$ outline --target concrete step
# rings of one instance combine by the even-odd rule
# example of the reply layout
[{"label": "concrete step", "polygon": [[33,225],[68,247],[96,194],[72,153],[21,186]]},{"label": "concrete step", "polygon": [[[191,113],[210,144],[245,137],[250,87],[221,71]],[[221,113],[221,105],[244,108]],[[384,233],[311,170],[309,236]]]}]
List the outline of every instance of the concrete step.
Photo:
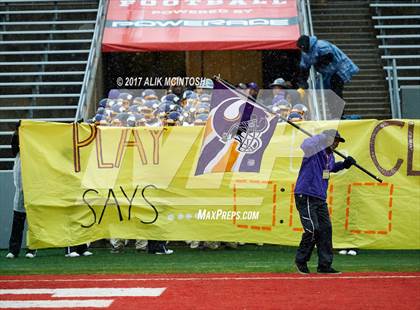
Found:
[{"label": "concrete step", "polygon": [[[7,62],[0,66],[0,70],[4,71],[5,72],[18,72],[21,70],[24,72],[33,71],[37,71],[42,70],[42,64],[35,65],[24,64],[26,65],[8,65]],[[57,71],[66,71],[64,70],[73,71],[84,71],[86,67],[86,64],[81,63],[67,64],[64,63],[60,64],[56,63],[58,64],[52,64],[48,65],[50,70]]]},{"label": "concrete step", "polygon": [[42,119],[57,118],[55,119],[64,118],[74,118],[75,114],[75,109],[57,109],[55,110],[33,110],[31,111],[25,110],[1,111],[2,119],[25,119],[29,118]]},{"label": "concrete step", "polygon": [[357,61],[353,58],[351,58],[353,62],[355,62],[362,71],[370,70],[374,70],[381,71],[382,69],[382,68],[381,64],[377,63],[362,63]]},{"label": "concrete step", "polygon": [[[14,15],[10,15],[8,21],[13,22],[17,22],[38,21],[52,21],[51,17],[47,14],[21,15],[18,14]],[[72,21],[87,20],[95,20],[97,14],[95,13],[86,13],[84,14],[75,14],[71,15],[67,14],[57,14],[57,16],[55,20],[60,21],[69,21],[74,20]]]},{"label": "concrete step", "polygon": [[370,33],[375,34],[374,30],[372,26],[356,26],[358,25],[342,27],[344,26],[336,27],[334,27],[339,25],[314,25],[313,29],[314,27],[315,34],[320,33],[324,33],[322,34],[327,35],[329,33],[338,33],[336,32],[345,33],[349,32],[356,33]]},{"label": "concrete step", "polygon": [[322,2],[311,2],[311,9],[333,9],[337,10],[338,9],[350,9],[350,10],[358,8],[369,8],[369,2],[367,1],[326,1]]},{"label": "concrete step", "polygon": [[[52,10],[56,9],[60,10],[79,9],[96,9],[98,6],[98,1],[81,0],[57,1],[32,1],[28,1],[23,2],[7,3],[9,1],[3,1],[0,4],[0,10],[5,11],[7,7],[10,11],[11,9],[16,10],[21,10],[19,11],[26,10]],[[11,4],[13,7],[11,8]]]},{"label": "concrete step", "polygon": [[347,87],[346,87],[343,93],[344,97],[347,98],[357,98],[355,97],[362,98],[371,96],[376,97],[387,97],[389,92],[385,89],[375,90],[365,91],[367,90],[351,89]]},{"label": "concrete step", "polygon": [[378,75],[382,76],[383,75],[383,71],[381,67],[369,68],[369,69],[361,67],[360,66],[360,70],[358,74],[365,75],[370,75],[378,73]]},{"label": "concrete step", "polygon": [[372,91],[383,91],[384,93],[388,93],[388,89],[386,84],[384,83],[380,83],[372,85],[368,85],[362,86],[364,85],[353,84],[353,82],[349,82],[351,83],[346,84],[344,88],[345,93],[347,91],[354,93],[362,93],[366,92],[369,93]]},{"label": "concrete step", "polygon": [[388,101],[389,96],[388,95],[387,93],[379,94],[381,95],[368,94],[364,94],[364,97],[362,94],[358,94],[356,95],[353,93],[346,93],[346,95],[344,97],[345,100],[351,102],[366,102],[370,101],[375,102],[380,102],[384,101],[384,102]]},{"label": "concrete step", "polygon": [[366,73],[360,72],[353,76],[353,77],[352,81],[356,81],[360,80],[367,81],[383,81],[385,78],[382,72],[370,73]]},{"label": "concrete step", "polygon": [[[381,113],[376,113],[378,112],[371,114],[365,114],[361,115],[362,119],[370,119],[381,120],[385,120],[390,119],[390,113],[385,113],[387,112]],[[344,113],[347,115],[356,114],[354,113]],[[359,113],[358,115],[360,115]]]},{"label": "concrete step", "polygon": [[347,56],[349,56],[353,62],[354,62],[359,66],[363,65],[370,66],[376,66],[381,67],[382,64],[380,60],[376,58],[374,60],[370,59],[355,57],[351,55],[347,54]]},{"label": "concrete step", "polygon": [[347,47],[343,47],[345,48],[340,48],[348,55],[358,54],[367,55],[372,55],[380,59],[381,54],[378,50],[378,49],[373,48],[367,49],[368,48],[362,49],[364,48],[351,47],[353,48]]},{"label": "concrete step", "polygon": [[87,30],[86,32],[80,33],[69,32],[63,33],[54,33],[50,34],[48,33],[28,34],[24,34],[22,31],[22,34],[13,34],[13,32],[9,34],[7,31],[2,34],[0,31],[0,35],[2,35],[4,41],[18,41],[23,40],[21,41],[38,40],[70,40],[87,39],[91,39],[93,35],[92,30]]},{"label": "concrete step", "polygon": [[337,11],[335,11],[335,14],[329,14],[329,12],[324,12],[320,13],[312,14],[312,18],[315,20],[320,21],[333,21],[342,20],[340,21],[349,20],[366,20],[371,19],[371,16],[370,12],[366,10],[366,11],[356,14],[358,13],[349,13]]},{"label": "concrete step", "polygon": [[50,42],[47,40],[36,40],[24,41],[26,40],[16,41],[6,41],[11,43],[5,43],[0,41],[0,51],[19,50],[26,51],[43,49],[58,50],[67,50],[73,46],[74,46],[78,49],[90,49],[91,40],[85,39],[83,40],[54,40]]},{"label": "concrete step", "polygon": [[55,105],[59,103],[63,105],[77,105],[79,101],[79,96],[72,97],[68,97],[62,96],[57,95],[56,97],[49,97],[45,98],[33,97],[29,96],[22,98],[12,98],[14,99],[6,98],[0,98],[0,105],[3,106],[10,105],[12,101],[14,103],[12,104],[20,105],[24,105],[28,106],[33,105]]},{"label": "concrete step", "polygon": [[[382,108],[373,108],[369,107],[369,110],[366,110],[366,107],[360,108],[355,108],[347,107],[347,105],[344,111],[344,114],[354,114],[362,116],[363,119],[387,119],[389,118],[390,112],[389,108],[384,107]],[[369,105],[371,104],[367,104],[365,105]]]},{"label": "concrete step", "polygon": [[364,19],[350,20],[343,20],[339,19],[341,20],[313,20],[313,27],[315,28],[321,26],[325,27],[326,26],[339,27],[346,28],[346,26],[350,26],[353,27],[357,25],[357,26],[362,27],[369,27],[374,28],[372,27],[376,24],[371,20]]},{"label": "concrete step", "polygon": [[85,61],[88,57],[89,51],[71,53],[71,52],[60,54],[62,53],[52,54],[43,53],[35,54],[25,54],[24,52],[14,51],[14,54],[4,55],[0,51],[0,62],[29,62],[52,61],[54,62],[59,61]]},{"label": "concrete step", "polygon": [[[337,13],[342,11],[342,9],[341,8],[333,7],[321,7],[315,6],[311,3],[311,10],[312,16],[316,16],[326,14],[337,14]],[[346,11],[349,14],[359,14],[363,15],[364,14],[368,14],[371,10],[367,7],[355,7],[351,8],[347,8]]]},{"label": "concrete step", "polygon": [[[74,117],[63,117],[51,118],[47,117],[49,118],[26,118],[28,119],[36,121],[43,121],[62,122],[72,122],[74,121]],[[8,118],[6,119],[0,119],[0,123],[9,123],[16,124],[19,120],[23,120],[24,119],[14,118]]]},{"label": "concrete step", "polygon": [[[365,114],[367,113],[372,114],[376,114],[376,112],[382,113],[387,112],[389,112],[389,105],[385,104],[374,106],[370,103],[366,103],[361,105],[360,106],[346,105],[345,110],[348,114],[350,112],[356,114]],[[366,110],[366,105],[369,105],[369,110]]]},{"label": "concrete step", "polygon": [[[22,72],[22,75],[2,76],[0,73],[0,83],[13,82],[19,83],[24,82],[30,83],[31,82],[52,82],[71,81],[78,82],[83,81],[84,71],[69,71],[71,72],[60,71],[63,73],[59,75],[47,75],[37,74],[35,71],[33,75],[28,75],[33,72]],[[81,72],[78,75],[77,72]]]},{"label": "concrete step", "polygon": [[373,66],[369,67],[367,67],[363,65],[359,66],[360,71],[359,72],[358,74],[362,73],[366,74],[370,74],[380,72],[382,72],[382,66],[375,64]]},{"label": "concrete step", "polygon": [[370,102],[360,101],[356,103],[350,103],[346,105],[346,108],[359,109],[364,109],[366,110],[368,104],[373,109],[389,109],[390,107],[388,99],[387,101],[381,102]]},{"label": "concrete step", "polygon": [[364,38],[360,38],[356,36],[354,38],[341,36],[333,37],[332,36],[327,40],[330,42],[336,45],[340,46],[350,44],[361,44],[366,45],[373,46],[377,47],[379,42],[375,37]]},{"label": "concrete step", "polygon": [[36,30],[45,31],[53,29],[58,31],[63,30],[79,30],[83,29],[85,30],[94,29],[96,22],[95,20],[81,20],[79,21],[38,21],[16,22],[0,22],[0,26],[3,27],[3,31],[32,31]]},{"label": "concrete step", "polygon": [[369,78],[359,77],[356,75],[352,78],[351,82],[355,87],[358,86],[363,87],[373,85],[383,85],[385,81],[385,79],[383,78],[379,78],[379,77],[375,79],[373,78]]},{"label": "concrete step", "polygon": [[342,38],[343,40],[346,39],[356,38],[359,39],[367,39],[376,38],[375,34],[373,31],[370,33],[363,33],[359,32],[355,31],[357,32],[347,32],[345,37],[342,32],[330,32],[329,31],[328,36],[322,37],[325,35],[322,33],[318,33],[317,36],[320,40],[321,39],[329,40],[338,38],[338,39]]},{"label": "concrete step", "polygon": [[381,54],[379,50],[378,52],[378,45],[376,44],[360,44],[342,43],[344,44],[339,44],[338,47],[343,50],[347,50],[349,52],[354,53],[373,54],[380,56]]},{"label": "concrete step", "polygon": [[37,94],[38,92],[42,94],[59,94],[76,93],[80,93],[81,89],[80,80],[79,82],[73,82],[79,85],[51,85],[47,84],[44,86],[40,85],[30,86],[8,86],[10,87],[2,86],[0,88],[0,96],[6,95],[33,94]]},{"label": "concrete step", "polygon": [[368,53],[366,51],[358,50],[347,50],[345,51],[343,50],[344,53],[353,60],[361,62],[367,64],[376,64],[380,67],[383,63],[381,59],[381,55],[376,51],[372,51]]}]

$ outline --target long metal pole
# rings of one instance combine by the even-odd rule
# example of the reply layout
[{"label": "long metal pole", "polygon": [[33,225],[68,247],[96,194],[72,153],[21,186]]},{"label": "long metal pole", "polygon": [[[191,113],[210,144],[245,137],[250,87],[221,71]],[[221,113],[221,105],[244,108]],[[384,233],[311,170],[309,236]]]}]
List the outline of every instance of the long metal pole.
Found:
[{"label": "long metal pole", "polygon": [[[246,97],[245,94],[240,92],[236,90],[235,86],[224,80],[218,76],[214,76],[214,79],[225,85],[226,87],[237,94],[246,98],[246,101],[250,101],[257,106],[263,109],[267,112],[271,114],[274,114],[274,113],[258,102],[253,98],[251,97]],[[307,131],[296,124],[279,115],[275,114],[276,116],[277,116],[285,122],[307,135],[307,136],[312,137],[313,135]],[[384,181],[372,173],[363,167],[356,163],[356,164],[353,165],[377,181],[381,183]],[[344,159],[348,157],[336,150],[333,150],[333,152]]]},{"label": "long metal pole", "polygon": [[393,89],[394,99],[395,97],[394,103],[396,107],[396,110],[397,118],[401,119],[401,106],[399,92],[397,67],[396,64],[396,60],[394,57],[392,60],[393,81]]}]

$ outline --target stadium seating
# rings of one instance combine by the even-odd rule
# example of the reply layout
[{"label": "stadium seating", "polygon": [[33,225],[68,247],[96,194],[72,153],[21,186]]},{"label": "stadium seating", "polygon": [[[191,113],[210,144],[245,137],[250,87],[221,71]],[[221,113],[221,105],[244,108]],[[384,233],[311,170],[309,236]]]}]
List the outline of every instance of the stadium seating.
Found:
[{"label": "stadium seating", "polygon": [[9,142],[16,121],[20,119],[32,119],[58,121],[74,121],[80,97],[96,22],[98,7],[98,0],[9,0],[0,2],[0,170],[11,169],[12,161]]},{"label": "stadium seating", "polygon": [[375,28],[380,33],[376,36],[381,42],[379,46],[382,52],[383,68],[387,75],[386,80],[388,81],[393,117],[401,117],[401,113],[400,94],[402,86],[413,85],[419,86],[420,82],[420,57],[419,53],[420,47],[420,3],[415,1],[403,1],[396,3],[382,1],[369,4],[375,13],[372,18],[376,23]]},{"label": "stadium seating", "polygon": [[387,85],[381,63],[379,48],[369,6],[369,1],[323,1],[315,0],[311,2],[311,9],[314,33],[318,38],[330,41],[335,44],[349,56],[360,67],[360,72],[354,76],[350,84],[346,85],[344,89],[344,98],[346,105],[344,112],[346,114],[356,114],[366,118],[370,118],[385,119],[390,117],[390,112]]}]

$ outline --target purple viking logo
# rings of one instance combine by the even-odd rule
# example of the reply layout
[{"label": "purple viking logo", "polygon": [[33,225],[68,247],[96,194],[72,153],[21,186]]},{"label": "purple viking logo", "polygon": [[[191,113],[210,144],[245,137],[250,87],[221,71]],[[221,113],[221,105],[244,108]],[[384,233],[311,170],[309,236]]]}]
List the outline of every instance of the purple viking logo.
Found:
[{"label": "purple viking logo", "polygon": [[203,142],[199,159],[197,164],[196,175],[215,172],[241,171],[248,172],[258,172],[260,168],[262,156],[272,136],[277,123],[278,117],[271,115],[255,103],[251,101],[245,96],[215,80],[215,88],[212,95],[211,109],[206,127],[204,131]]},{"label": "purple viking logo", "polygon": [[[225,100],[211,112],[215,115],[211,119],[213,127],[220,141],[225,144],[234,139],[239,143],[236,149],[238,152],[251,154],[257,151],[263,144],[261,138],[262,135],[268,130],[269,126],[266,113],[262,110],[252,109],[250,115],[246,115],[245,111],[246,101],[238,97],[232,97]],[[219,124],[223,122],[225,126],[216,126],[215,123]]]}]

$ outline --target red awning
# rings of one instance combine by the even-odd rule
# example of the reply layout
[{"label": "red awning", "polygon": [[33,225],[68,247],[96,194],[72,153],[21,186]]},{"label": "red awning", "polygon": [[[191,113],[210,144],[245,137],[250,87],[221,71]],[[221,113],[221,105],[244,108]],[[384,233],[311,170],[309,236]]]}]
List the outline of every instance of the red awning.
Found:
[{"label": "red awning", "polygon": [[299,34],[298,18],[296,0],[110,0],[109,5],[103,41],[103,51],[108,52],[172,51],[213,50],[251,50],[274,49],[296,49],[295,44]]}]

